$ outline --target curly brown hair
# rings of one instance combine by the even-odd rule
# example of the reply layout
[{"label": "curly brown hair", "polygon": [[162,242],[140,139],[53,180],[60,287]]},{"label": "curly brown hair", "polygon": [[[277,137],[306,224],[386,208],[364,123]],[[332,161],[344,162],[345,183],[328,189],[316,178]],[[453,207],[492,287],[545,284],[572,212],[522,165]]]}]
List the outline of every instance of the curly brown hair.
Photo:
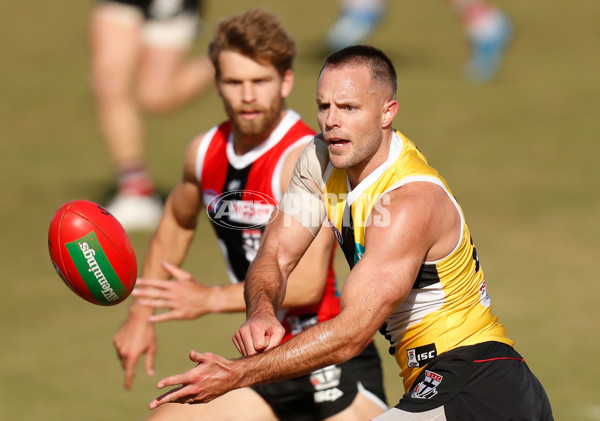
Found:
[{"label": "curly brown hair", "polygon": [[242,14],[233,15],[220,21],[217,25],[213,38],[209,44],[209,56],[215,68],[217,77],[221,76],[218,59],[221,52],[226,50],[238,52],[262,64],[272,64],[282,77],[286,71],[291,69],[296,52],[295,42],[284,29],[278,18],[262,7],[251,9]]}]

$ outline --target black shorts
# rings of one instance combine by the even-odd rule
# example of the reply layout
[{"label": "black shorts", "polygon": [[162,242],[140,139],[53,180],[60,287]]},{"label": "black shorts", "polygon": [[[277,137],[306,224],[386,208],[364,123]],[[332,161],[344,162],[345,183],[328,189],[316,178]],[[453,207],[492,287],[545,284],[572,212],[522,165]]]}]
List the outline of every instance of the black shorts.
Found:
[{"label": "black shorts", "polygon": [[344,363],[330,366],[316,371],[308,375],[285,381],[254,386],[252,387],[271,407],[279,419],[283,421],[315,421],[322,420],[338,413],[350,406],[359,391],[363,391],[376,400],[380,401],[384,409],[386,400],[383,387],[383,380],[380,360],[374,344],[370,343],[358,356]]},{"label": "black shorts", "polygon": [[186,14],[197,15],[199,12],[201,0],[182,0],[163,2],[166,6],[160,7],[161,0],[98,0],[101,2],[112,2],[136,7],[143,11],[145,18],[149,20],[168,20],[182,14]]},{"label": "black shorts", "polygon": [[511,420],[554,420],[548,398],[541,384],[518,353],[510,346],[497,342],[486,342],[477,345],[461,347],[444,353],[430,361],[415,381],[408,393],[404,395],[396,407],[401,410],[413,413],[426,411],[442,407],[447,420],[454,421],[484,420],[488,421]]}]

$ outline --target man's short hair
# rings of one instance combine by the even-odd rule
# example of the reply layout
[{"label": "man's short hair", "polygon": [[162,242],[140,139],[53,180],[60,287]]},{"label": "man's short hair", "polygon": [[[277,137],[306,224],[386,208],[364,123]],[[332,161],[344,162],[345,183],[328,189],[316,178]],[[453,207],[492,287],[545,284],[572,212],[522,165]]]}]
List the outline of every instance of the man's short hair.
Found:
[{"label": "man's short hair", "polygon": [[397,84],[397,74],[394,66],[390,59],[380,50],[372,46],[364,45],[354,45],[342,49],[329,55],[325,60],[322,68],[320,74],[327,68],[337,68],[345,66],[350,66],[365,65],[369,70],[374,81],[381,83],[390,87],[392,94],[392,98],[396,98]]},{"label": "man's short hair", "polygon": [[278,18],[263,8],[252,8],[242,14],[233,15],[220,21],[217,25],[213,38],[209,44],[209,56],[215,68],[218,78],[220,74],[218,58],[221,51],[235,51],[263,65],[269,64],[275,67],[279,74],[283,76],[287,70],[290,70],[296,53],[295,42],[284,29]]}]

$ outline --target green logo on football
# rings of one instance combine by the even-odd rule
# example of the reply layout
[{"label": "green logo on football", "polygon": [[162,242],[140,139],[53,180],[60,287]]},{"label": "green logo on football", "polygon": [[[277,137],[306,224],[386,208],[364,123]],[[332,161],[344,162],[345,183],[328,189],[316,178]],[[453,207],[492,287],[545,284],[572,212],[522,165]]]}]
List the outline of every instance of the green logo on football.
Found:
[{"label": "green logo on football", "polygon": [[70,255],[81,277],[91,293],[98,303],[103,304],[109,304],[119,300],[127,295],[127,291],[117,275],[105,254],[100,244],[94,231],[91,232],[75,241],[65,244]]}]

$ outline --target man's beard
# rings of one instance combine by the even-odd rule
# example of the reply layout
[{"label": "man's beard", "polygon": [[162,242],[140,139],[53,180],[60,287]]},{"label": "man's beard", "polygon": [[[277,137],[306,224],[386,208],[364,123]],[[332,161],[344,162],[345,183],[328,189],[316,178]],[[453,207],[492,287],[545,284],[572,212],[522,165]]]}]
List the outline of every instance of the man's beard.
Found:
[{"label": "man's beard", "polygon": [[268,127],[272,122],[272,119],[268,119],[266,114],[261,114],[256,118],[252,120],[246,120],[240,115],[236,113],[232,119],[232,124],[235,128],[238,133],[245,137],[249,137],[251,138],[256,137],[263,133],[267,131]]},{"label": "man's beard", "polygon": [[251,120],[244,119],[240,112],[244,109],[235,111],[231,110],[228,110],[231,122],[237,132],[244,137],[252,138],[261,137],[270,134],[279,119],[281,111],[283,110],[283,105],[282,101],[276,101],[269,107],[258,107],[260,108],[253,107],[252,110],[260,113],[257,117]]}]

